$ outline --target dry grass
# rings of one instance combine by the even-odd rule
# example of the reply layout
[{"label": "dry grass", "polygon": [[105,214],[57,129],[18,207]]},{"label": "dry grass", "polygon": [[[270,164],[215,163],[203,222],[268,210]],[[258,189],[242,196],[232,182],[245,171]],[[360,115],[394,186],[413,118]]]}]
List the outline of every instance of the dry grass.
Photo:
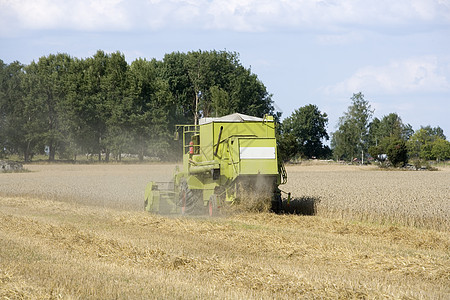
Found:
[{"label": "dry grass", "polygon": [[[169,179],[174,166],[161,165],[149,166],[26,166],[35,172],[18,174],[4,174],[0,176],[0,253],[0,299],[248,299],[339,298],[448,299],[450,295],[450,232],[439,224],[436,229],[363,221],[389,219],[389,210],[379,209],[380,218],[368,217],[360,221],[371,194],[362,194],[344,184],[342,178],[364,182],[370,178],[376,182],[397,180],[400,184],[404,174],[412,174],[412,184],[419,180],[415,172],[387,172],[393,176],[377,177],[384,172],[329,166],[289,167],[290,189],[297,185],[296,194],[322,198],[317,216],[279,215],[264,213],[235,215],[224,218],[173,218],[151,215],[141,211],[143,188],[148,180],[163,179],[155,177],[165,173]],[[346,211],[338,218],[332,218],[331,208],[350,207],[351,203],[360,214],[352,215]],[[421,176],[436,188],[444,178],[425,179],[431,174],[449,175],[443,172],[420,172]],[[448,209],[442,199],[433,192],[428,200],[441,202],[442,214],[448,214]],[[319,179],[326,181],[333,193],[310,185]],[[347,191],[350,204],[346,204],[340,193]],[[332,185],[335,179],[346,188],[340,190]],[[375,202],[381,202],[383,194],[374,194]],[[333,201],[327,202],[327,195],[334,195]]]},{"label": "dry grass", "polygon": [[24,166],[32,172],[26,173],[0,174],[0,195],[29,196],[83,204],[117,208],[129,210],[142,210],[145,186],[150,181],[169,181],[172,177],[176,165],[161,164],[147,165],[50,165],[28,165]]},{"label": "dry grass", "polygon": [[[284,190],[292,192],[293,197],[317,202],[316,211],[320,216],[381,223],[406,225],[446,231],[450,231],[450,167],[437,172],[417,171],[381,171],[374,167],[365,167],[331,164],[313,165],[287,166],[289,178],[287,186],[280,186]],[[9,196],[27,196],[128,210],[142,210],[145,185],[150,181],[170,181],[176,165],[156,164],[154,165],[30,165],[24,166],[32,172],[26,173],[0,174],[0,195]],[[266,200],[258,203],[262,211],[270,204]],[[250,202],[242,203],[243,207]]]},{"label": "dry grass", "polygon": [[15,295],[25,298],[156,298],[224,298],[295,298],[299,297],[352,298],[363,297],[378,298],[436,298],[449,296],[449,233],[409,228],[356,224],[317,217],[291,216],[278,216],[270,214],[249,214],[219,219],[184,219],[160,217],[138,212],[128,212],[29,198],[1,198],[0,231],[2,280],[9,283],[0,289],[0,298]]},{"label": "dry grass", "polygon": [[382,171],[375,167],[368,167],[337,165],[313,165],[311,166],[292,166],[288,167],[289,181],[285,189],[293,192],[294,197],[309,197],[317,200],[317,213],[322,216],[345,219],[412,226],[446,231],[450,231],[450,169],[446,168],[438,172],[418,171]]}]

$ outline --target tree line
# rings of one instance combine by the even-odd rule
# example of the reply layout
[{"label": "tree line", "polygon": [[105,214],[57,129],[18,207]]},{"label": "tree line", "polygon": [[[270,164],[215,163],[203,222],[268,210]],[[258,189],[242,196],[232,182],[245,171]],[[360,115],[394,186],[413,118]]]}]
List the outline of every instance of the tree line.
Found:
[{"label": "tree line", "polygon": [[75,159],[81,153],[98,154],[98,159],[110,160],[111,155],[120,161],[122,153],[136,154],[142,161],[144,156],[157,157],[164,160],[174,158],[173,128],[175,124],[191,124],[199,116],[220,116],[235,112],[258,116],[266,114],[276,114],[271,97],[264,85],[250,69],[241,65],[238,53],[223,51],[196,51],[185,53],[174,52],[166,55],[162,60],[139,58],[128,64],[123,54],[119,52],[108,54],[100,50],[92,57],[81,59],[65,54],[47,55],[27,65],[16,62],[6,64],[0,60],[0,155],[19,154],[27,162],[36,154],[47,152],[50,161],[55,160],[56,155],[60,159]]},{"label": "tree line", "polygon": [[[93,57],[81,59],[65,54],[47,55],[27,65],[16,62],[6,64],[0,59],[0,158],[16,153],[29,162],[34,155],[46,153],[50,162],[56,159],[75,160],[79,154],[95,154],[99,160],[121,160],[122,154],[134,154],[142,161],[146,155],[163,160],[179,159],[180,145],[172,139],[175,124],[193,124],[197,118],[221,116],[236,112],[254,116],[273,115],[280,122],[281,113],[275,111],[271,95],[256,75],[242,65],[238,53],[223,51],[194,51],[186,53],[175,52],[165,55],[162,60],[139,58],[128,64],[122,52],[108,53],[99,50]],[[277,130],[280,157],[285,161],[309,158],[332,158],[338,160],[365,162],[369,159],[383,160],[387,156],[393,165],[403,165],[408,159],[423,160],[445,160],[450,158],[450,145],[441,128],[426,126],[414,131],[410,124],[404,124],[398,114],[392,113],[380,118],[373,118],[374,111],[362,93],[356,93],[350,98],[351,104],[339,121],[335,132],[327,134],[328,116],[312,103],[297,109],[280,123]],[[330,147],[324,143],[331,139]]]},{"label": "tree line", "polygon": [[420,166],[425,162],[431,160],[441,161],[450,159],[450,144],[440,127],[423,126],[415,132],[410,124],[405,124],[397,113],[391,113],[380,118],[373,117],[374,111],[369,103],[361,92],[355,94],[350,98],[351,103],[344,114],[339,119],[336,130],[332,132],[330,146],[324,145],[324,141],[330,140],[330,137],[325,129],[328,122],[328,114],[320,112],[316,105],[310,104],[297,109],[280,124],[279,144],[284,160],[311,158],[332,158],[336,160],[352,161],[362,163],[375,160],[384,164],[395,166],[403,166],[409,161]]}]

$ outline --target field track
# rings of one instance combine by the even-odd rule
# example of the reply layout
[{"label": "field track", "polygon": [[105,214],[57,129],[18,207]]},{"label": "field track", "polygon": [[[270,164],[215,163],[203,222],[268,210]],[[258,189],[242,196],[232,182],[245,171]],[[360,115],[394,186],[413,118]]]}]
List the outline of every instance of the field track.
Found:
[{"label": "field track", "polygon": [[[450,299],[450,234],[448,230],[449,198],[449,171],[429,172],[389,172],[346,166],[288,166],[289,183],[284,189],[292,191],[295,197],[317,200],[317,216],[258,214],[243,214],[211,219],[204,217],[189,218],[156,216],[142,212],[143,190],[149,180],[170,180],[174,165],[28,165],[29,173],[0,174],[0,299],[250,299],[341,298]],[[428,213],[416,213],[427,202]],[[382,185],[383,189],[376,189],[366,183]]]}]

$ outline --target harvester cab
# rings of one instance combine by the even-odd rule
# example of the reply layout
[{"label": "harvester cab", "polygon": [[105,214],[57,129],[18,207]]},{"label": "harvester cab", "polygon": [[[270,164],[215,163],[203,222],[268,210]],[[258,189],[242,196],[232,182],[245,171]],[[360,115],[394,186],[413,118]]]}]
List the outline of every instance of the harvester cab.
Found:
[{"label": "harvester cab", "polygon": [[251,198],[266,198],[273,212],[281,211],[281,191],[278,186],[287,182],[287,176],[283,163],[278,159],[275,132],[275,123],[272,115],[261,118],[236,113],[218,118],[203,118],[199,120],[199,125],[177,125],[177,131],[182,132],[183,154],[183,165],[182,170],[176,170],[172,182],[166,183],[149,182],[145,192],[145,209],[150,212],[161,213],[175,213],[180,212],[184,214],[207,212],[211,215],[215,215],[222,207],[242,203]]}]

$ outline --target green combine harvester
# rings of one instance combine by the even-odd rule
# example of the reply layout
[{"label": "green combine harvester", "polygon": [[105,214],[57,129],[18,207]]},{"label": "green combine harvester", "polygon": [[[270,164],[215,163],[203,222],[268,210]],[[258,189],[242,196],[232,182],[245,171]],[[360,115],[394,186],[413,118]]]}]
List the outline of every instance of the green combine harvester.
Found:
[{"label": "green combine harvester", "polygon": [[164,214],[176,213],[187,214],[195,214],[207,212],[211,216],[215,215],[224,207],[241,203],[252,197],[269,197],[272,212],[280,212],[282,205],[281,191],[278,186],[287,182],[287,176],[283,163],[278,159],[275,132],[275,123],[272,115],[261,118],[236,113],[218,118],[203,118],[199,120],[199,125],[177,125],[175,135],[177,139],[182,131],[183,147],[183,165],[182,170],[176,169],[173,180],[169,182],[149,182],[145,191],[145,211]]}]

